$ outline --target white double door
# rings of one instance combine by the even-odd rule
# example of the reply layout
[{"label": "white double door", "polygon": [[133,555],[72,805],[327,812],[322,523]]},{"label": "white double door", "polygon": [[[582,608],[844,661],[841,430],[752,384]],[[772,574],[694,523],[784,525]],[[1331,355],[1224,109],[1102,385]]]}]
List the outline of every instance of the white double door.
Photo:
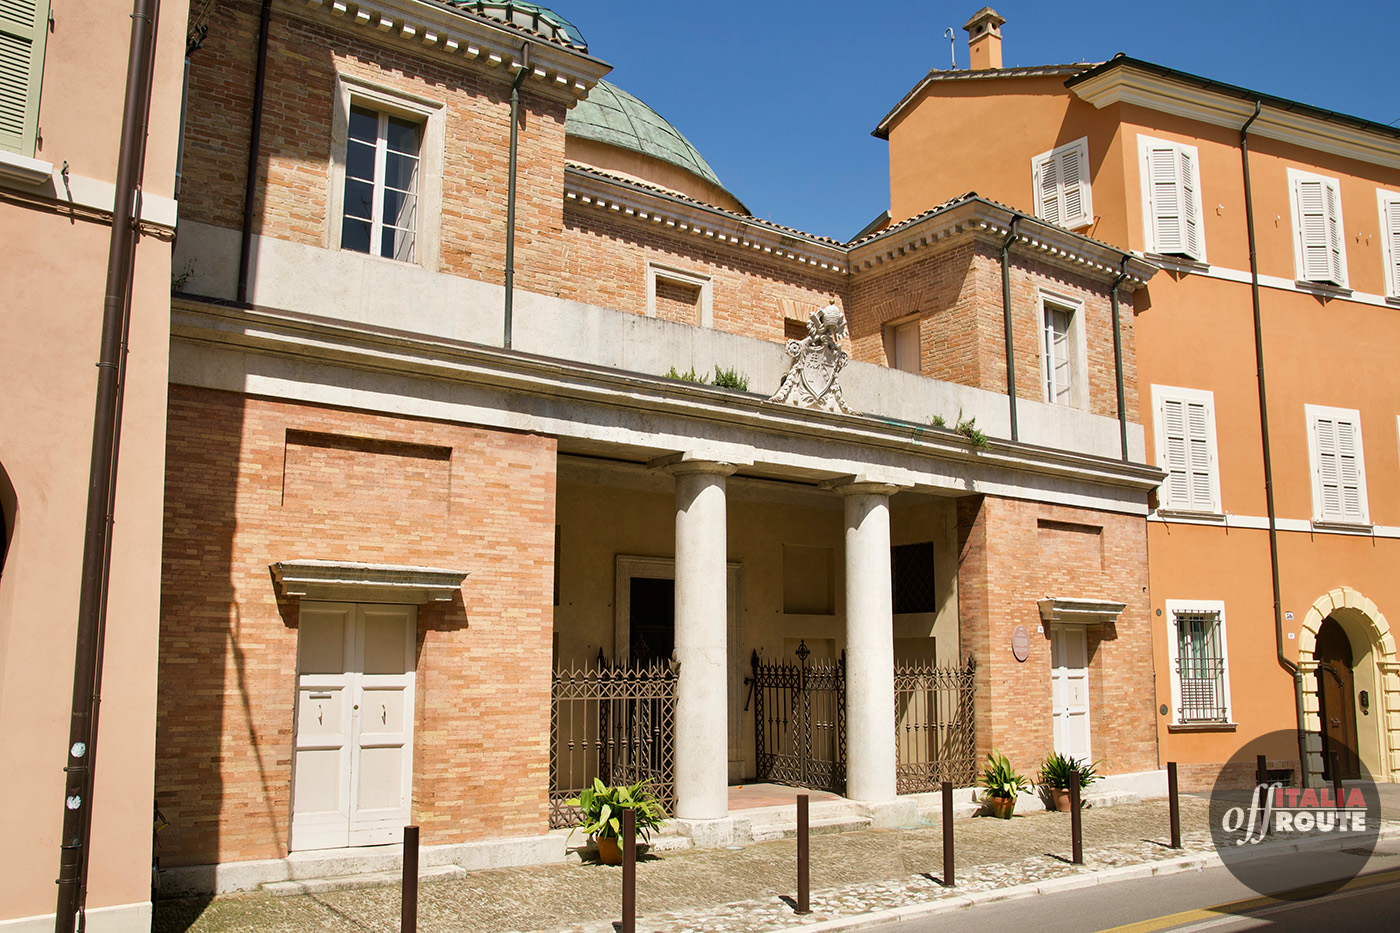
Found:
[{"label": "white double door", "polygon": [[1053,737],[1055,750],[1063,754],[1091,761],[1088,674],[1087,633],[1083,626],[1071,625],[1051,626],[1052,667],[1051,676],[1053,720]]},{"label": "white double door", "polygon": [[293,769],[291,849],[303,850],[401,842],[403,826],[409,823],[412,779],[416,618],[415,606],[302,602],[299,623],[295,751]]}]

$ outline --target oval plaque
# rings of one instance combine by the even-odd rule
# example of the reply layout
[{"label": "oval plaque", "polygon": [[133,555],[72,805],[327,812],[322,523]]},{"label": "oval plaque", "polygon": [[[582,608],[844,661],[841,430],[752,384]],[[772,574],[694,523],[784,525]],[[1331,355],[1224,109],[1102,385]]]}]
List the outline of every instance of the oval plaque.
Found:
[{"label": "oval plaque", "polygon": [[1030,643],[1029,633],[1026,627],[1019,624],[1013,631],[1011,638],[1011,646],[1013,654],[1018,662],[1025,662],[1028,658]]}]

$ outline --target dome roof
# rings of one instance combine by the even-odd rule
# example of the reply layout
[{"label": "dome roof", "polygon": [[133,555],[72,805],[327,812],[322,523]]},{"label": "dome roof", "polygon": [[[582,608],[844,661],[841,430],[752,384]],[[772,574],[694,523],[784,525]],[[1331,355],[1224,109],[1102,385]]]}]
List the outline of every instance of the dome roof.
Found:
[{"label": "dome roof", "polygon": [[720,188],[724,187],[702,155],[673,125],[636,97],[606,81],[599,81],[586,98],[577,102],[567,115],[566,135],[590,140],[643,154],[672,164]]}]

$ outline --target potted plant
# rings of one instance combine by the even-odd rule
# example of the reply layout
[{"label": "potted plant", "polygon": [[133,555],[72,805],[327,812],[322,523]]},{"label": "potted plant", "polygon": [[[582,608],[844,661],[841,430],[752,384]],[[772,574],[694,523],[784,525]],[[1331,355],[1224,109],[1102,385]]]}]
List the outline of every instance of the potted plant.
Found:
[{"label": "potted plant", "polygon": [[1047,793],[1048,797],[1047,803],[1051,803],[1056,811],[1067,812],[1070,808],[1070,788],[1073,777],[1077,772],[1079,788],[1082,790],[1100,778],[1096,771],[1096,766],[1102,761],[1087,762],[1083,759],[1055,752],[1046,758],[1039,771],[1037,782]]},{"label": "potted plant", "polygon": [[979,783],[985,790],[982,801],[988,808],[993,816],[1002,819],[1010,819],[1013,814],[1018,794],[1029,789],[1031,784],[1025,777],[1014,770],[1006,757],[993,750],[983,771],[979,778]]},{"label": "potted plant", "polygon": [[608,786],[595,777],[592,787],[584,790],[579,797],[566,801],[567,805],[579,807],[581,820],[576,829],[581,829],[595,839],[601,862],[615,866],[622,863],[621,839],[624,810],[632,810],[635,815],[635,831],[645,841],[649,841],[651,830],[659,828],[664,823],[666,815],[659,801],[647,787],[648,781],[644,780],[631,785]]}]

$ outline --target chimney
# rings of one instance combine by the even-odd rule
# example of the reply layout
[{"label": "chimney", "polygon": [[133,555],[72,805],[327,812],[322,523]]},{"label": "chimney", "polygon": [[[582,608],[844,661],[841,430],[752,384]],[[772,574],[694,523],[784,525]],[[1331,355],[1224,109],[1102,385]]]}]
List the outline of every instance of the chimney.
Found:
[{"label": "chimney", "polygon": [[973,70],[1002,69],[1002,39],[999,27],[1007,21],[990,7],[984,7],[970,18],[963,28],[969,35],[969,68]]}]

